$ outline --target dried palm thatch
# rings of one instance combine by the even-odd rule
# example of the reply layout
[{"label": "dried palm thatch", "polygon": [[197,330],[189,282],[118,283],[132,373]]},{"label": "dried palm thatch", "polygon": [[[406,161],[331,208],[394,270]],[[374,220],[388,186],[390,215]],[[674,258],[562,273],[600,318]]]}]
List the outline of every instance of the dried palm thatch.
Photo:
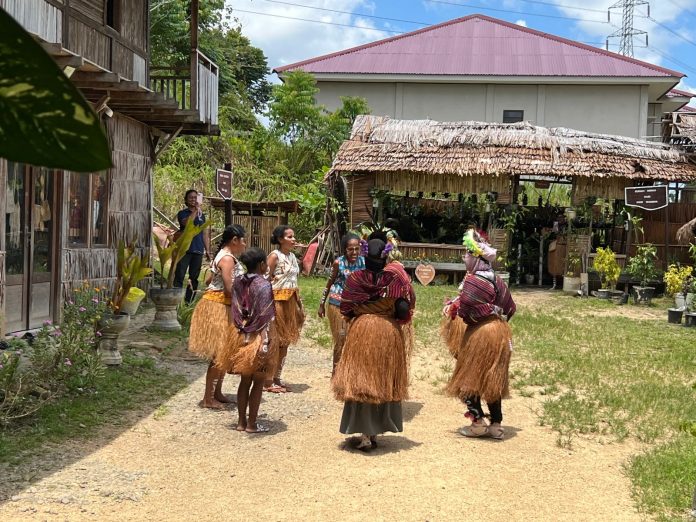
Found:
[{"label": "dried palm thatch", "polygon": [[696,240],[696,217],[690,221],[686,223],[678,229],[676,236],[677,239],[680,244],[688,245]]},{"label": "dried palm thatch", "polygon": [[663,124],[663,134],[670,138],[673,142],[682,145],[687,145],[696,142],[696,113],[674,112],[667,116]]},{"label": "dried palm thatch", "polygon": [[631,179],[681,181],[696,179],[696,167],[689,165],[683,153],[667,145],[624,137],[596,134],[568,129],[538,127],[525,122],[510,124],[478,122],[439,122],[427,120],[394,120],[387,118],[366,115],[356,118],[350,139],[342,144],[334,160],[330,173],[361,172],[379,172],[422,173],[442,175],[501,177],[523,174],[528,175],[604,178],[620,177]]}]

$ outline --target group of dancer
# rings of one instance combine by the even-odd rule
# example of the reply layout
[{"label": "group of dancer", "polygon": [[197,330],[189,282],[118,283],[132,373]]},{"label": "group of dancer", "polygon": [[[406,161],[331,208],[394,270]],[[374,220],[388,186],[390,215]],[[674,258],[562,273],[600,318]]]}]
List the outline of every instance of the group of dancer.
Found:
[{"label": "group of dancer", "polygon": [[[394,231],[375,231],[368,235],[347,234],[341,242],[342,254],[335,259],[317,314],[328,319],[333,341],[333,368],[331,385],[334,397],[344,403],[339,432],[360,435],[352,440],[354,447],[365,452],[377,448],[377,436],[386,432],[403,432],[402,402],[408,398],[409,364],[414,338],[412,321],[417,299],[410,279],[399,259],[398,243]],[[237,402],[239,417],[236,430],[260,434],[270,429],[256,421],[263,391],[274,393],[291,391],[280,377],[289,346],[298,342],[305,315],[298,287],[299,266],[293,251],[297,242],[289,225],[275,228],[272,241],[278,248],[267,255],[260,248],[246,248],[244,228],[236,224],[226,228],[211,267],[212,279],[195,309],[191,325],[189,350],[209,360],[202,407],[221,409],[229,401],[222,392],[222,383],[227,372],[240,375]],[[467,274],[459,288],[459,295],[447,302],[443,311],[442,336],[457,362],[446,392],[464,402],[471,423],[458,431],[466,437],[504,438],[501,402],[508,394],[508,368],[513,347],[508,321],[516,311],[509,289],[491,268],[496,253],[475,230],[469,230],[463,240]],[[489,415],[484,415],[482,400],[488,405]]]}]

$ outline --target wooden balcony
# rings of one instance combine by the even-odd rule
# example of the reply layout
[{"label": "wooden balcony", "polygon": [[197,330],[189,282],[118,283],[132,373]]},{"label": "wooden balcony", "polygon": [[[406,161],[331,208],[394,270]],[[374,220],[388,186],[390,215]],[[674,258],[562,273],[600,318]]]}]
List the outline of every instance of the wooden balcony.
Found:
[{"label": "wooden balcony", "polygon": [[168,100],[176,101],[178,108],[183,111],[195,111],[198,115],[199,121],[213,128],[218,126],[218,93],[219,71],[218,66],[197,49],[191,53],[191,67],[150,67],[150,89],[154,92],[160,93]]}]

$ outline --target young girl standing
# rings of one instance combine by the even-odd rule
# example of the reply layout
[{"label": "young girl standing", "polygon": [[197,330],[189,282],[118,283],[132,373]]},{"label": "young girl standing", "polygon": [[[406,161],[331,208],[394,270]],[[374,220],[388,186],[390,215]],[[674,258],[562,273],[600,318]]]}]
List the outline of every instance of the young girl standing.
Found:
[{"label": "young girl standing", "polygon": [[300,271],[298,262],[293,252],[296,242],[293,229],[286,225],[280,225],[274,229],[271,240],[272,244],[278,245],[277,249],[270,253],[267,260],[269,279],[272,285],[274,297],[276,317],[271,326],[271,342],[277,350],[276,370],[272,379],[267,379],[264,386],[264,390],[274,393],[284,393],[290,391],[287,385],[282,382],[281,377],[283,367],[289,346],[298,341],[305,316],[301,301],[299,296],[298,277]]},{"label": "young girl standing", "polygon": [[[318,312],[320,318],[327,316],[333,340],[333,369],[338,362],[345,339],[347,324],[340,311],[341,297],[347,277],[354,271],[364,269],[365,265],[364,257],[360,255],[360,239],[357,235],[349,233],[342,238],[341,245],[343,254],[333,262],[331,273],[321,299]],[[328,296],[329,303],[328,313],[325,305]]]},{"label": "young girl standing", "polygon": [[269,341],[269,329],[275,315],[272,286],[263,276],[267,271],[266,255],[264,251],[258,248],[250,248],[239,257],[248,272],[237,278],[234,286],[231,306],[233,322],[230,338],[230,354],[221,365],[224,370],[241,376],[237,396],[239,418],[236,430],[251,433],[263,433],[270,431],[268,427],[256,422],[262,394],[264,381],[267,376],[272,375],[273,365],[271,347]]},{"label": "young girl standing", "polygon": [[221,409],[231,401],[222,394],[222,385],[225,373],[215,366],[216,359],[224,354],[229,337],[230,301],[235,277],[243,273],[243,266],[238,262],[236,257],[243,252],[246,247],[244,227],[233,224],[224,229],[218,251],[211,265],[213,278],[195,309],[192,317],[189,338],[189,351],[209,360],[210,362],[206,375],[206,381],[202,406],[206,408]]}]

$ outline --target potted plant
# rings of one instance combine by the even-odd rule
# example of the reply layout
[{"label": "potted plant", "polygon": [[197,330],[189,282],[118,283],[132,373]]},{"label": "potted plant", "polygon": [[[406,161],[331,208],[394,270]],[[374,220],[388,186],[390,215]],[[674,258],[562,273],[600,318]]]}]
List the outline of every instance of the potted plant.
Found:
[{"label": "potted plant", "polygon": [[573,252],[568,254],[567,266],[567,270],[563,278],[563,292],[576,294],[580,288],[581,284],[580,272],[581,266],[581,260],[579,255]]},{"label": "potted plant", "polygon": [[601,287],[598,291],[597,297],[604,299],[608,299],[619,278],[621,271],[613,251],[609,248],[598,247],[594,261],[594,268],[599,274],[601,283]]},{"label": "potted plant", "polygon": [[687,307],[687,293],[691,283],[693,270],[691,266],[681,266],[678,264],[671,264],[663,277],[666,287],[666,291],[668,295],[674,296],[675,300],[675,308],[685,310]]},{"label": "potted plant", "polygon": [[177,316],[177,307],[181,302],[185,294],[185,288],[173,288],[176,266],[187,252],[194,237],[201,233],[211,222],[206,222],[200,225],[195,225],[193,219],[189,219],[181,233],[175,241],[171,241],[166,246],[157,236],[153,234],[154,241],[158,252],[161,273],[160,288],[151,288],[149,294],[156,307],[155,317],[151,326],[160,330],[177,331],[182,329]]},{"label": "potted plant", "polygon": [[143,279],[152,273],[152,269],[148,265],[148,255],[139,256],[134,245],[127,245],[121,240],[117,250],[117,274],[113,292],[106,311],[98,320],[98,330],[100,334],[98,349],[104,363],[111,366],[117,366],[121,364],[122,358],[118,348],[118,337],[128,327],[130,320],[130,315],[122,310],[123,303],[131,290]]},{"label": "potted plant", "polygon": [[656,249],[653,245],[648,243],[637,248],[637,253],[630,260],[626,270],[631,277],[639,281],[640,286],[633,286],[635,304],[642,303],[649,304],[654,294],[655,288],[648,286],[649,282],[657,277],[656,261],[657,257],[656,253]]}]

